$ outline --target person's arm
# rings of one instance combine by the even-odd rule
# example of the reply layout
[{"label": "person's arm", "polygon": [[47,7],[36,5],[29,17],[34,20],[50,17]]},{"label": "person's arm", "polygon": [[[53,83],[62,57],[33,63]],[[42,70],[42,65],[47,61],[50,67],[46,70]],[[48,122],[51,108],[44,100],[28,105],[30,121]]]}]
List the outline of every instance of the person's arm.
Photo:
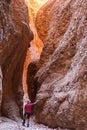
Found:
[{"label": "person's arm", "polygon": [[24,116],[26,104],[24,104],[23,107],[23,114]]},{"label": "person's arm", "polygon": [[34,102],[33,105],[37,104],[38,102],[38,100]]}]

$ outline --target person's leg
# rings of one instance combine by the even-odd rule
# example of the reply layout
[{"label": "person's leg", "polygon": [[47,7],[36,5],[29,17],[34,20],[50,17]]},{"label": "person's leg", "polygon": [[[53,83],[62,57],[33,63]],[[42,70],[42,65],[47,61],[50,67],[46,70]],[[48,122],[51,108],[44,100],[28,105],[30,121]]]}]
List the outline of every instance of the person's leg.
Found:
[{"label": "person's leg", "polygon": [[29,119],[27,119],[27,127],[29,127]]},{"label": "person's leg", "polygon": [[30,113],[28,113],[27,116],[27,127],[29,127],[29,123]]},{"label": "person's leg", "polygon": [[23,117],[23,120],[22,125],[25,126],[26,114],[26,112]]}]

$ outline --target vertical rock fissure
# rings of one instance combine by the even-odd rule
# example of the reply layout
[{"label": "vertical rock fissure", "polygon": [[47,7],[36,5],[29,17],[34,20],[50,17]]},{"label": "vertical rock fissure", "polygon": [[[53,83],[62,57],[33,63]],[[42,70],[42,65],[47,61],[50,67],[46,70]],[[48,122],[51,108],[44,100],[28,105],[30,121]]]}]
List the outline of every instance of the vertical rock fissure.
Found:
[{"label": "vertical rock fissure", "polygon": [[30,45],[31,45],[29,49],[27,51],[26,59],[25,61],[23,75],[23,84],[24,96],[24,100],[27,100],[28,98],[32,101],[34,101],[36,96],[37,90],[37,88],[33,80],[34,80],[34,77],[38,69],[38,66],[37,65],[40,58],[40,55],[42,51],[43,46],[43,42],[42,41],[38,35],[35,24],[35,21],[37,13],[40,7],[47,2],[47,0],[41,1],[42,0],[37,1],[33,0],[26,0],[26,4],[28,7],[29,15],[30,27],[34,35],[34,37],[33,41],[31,41]]}]

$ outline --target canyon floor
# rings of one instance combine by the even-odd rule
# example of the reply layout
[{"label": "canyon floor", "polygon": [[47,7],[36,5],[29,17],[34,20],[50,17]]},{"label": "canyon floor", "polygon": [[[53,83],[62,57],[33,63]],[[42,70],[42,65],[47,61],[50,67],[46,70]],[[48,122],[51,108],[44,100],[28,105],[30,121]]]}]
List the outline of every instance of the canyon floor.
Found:
[{"label": "canyon floor", "polygon": [[35,117],[31,117],[30,120],[30,125],[27,129],[26,125],[25,127],[21,125],[22,120],[21,122],[20,120],[20,123],[15,122],[9,119],[4,117],[0,117],[0,130],[57,130],[55,129],[48,128],[48,127],[41,124],[35,123],[34,118]]}]

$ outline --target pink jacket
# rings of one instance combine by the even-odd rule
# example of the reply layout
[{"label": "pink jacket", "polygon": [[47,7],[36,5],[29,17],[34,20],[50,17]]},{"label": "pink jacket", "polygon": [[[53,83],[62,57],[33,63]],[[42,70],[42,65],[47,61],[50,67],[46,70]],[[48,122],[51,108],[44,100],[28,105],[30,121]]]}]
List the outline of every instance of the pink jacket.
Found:
[{"label": "pink jacket", "polygon": [[33,103],[27,103],[25,106],[25,112],[30,113],[32,112],[32,109],[34,105]]}]

